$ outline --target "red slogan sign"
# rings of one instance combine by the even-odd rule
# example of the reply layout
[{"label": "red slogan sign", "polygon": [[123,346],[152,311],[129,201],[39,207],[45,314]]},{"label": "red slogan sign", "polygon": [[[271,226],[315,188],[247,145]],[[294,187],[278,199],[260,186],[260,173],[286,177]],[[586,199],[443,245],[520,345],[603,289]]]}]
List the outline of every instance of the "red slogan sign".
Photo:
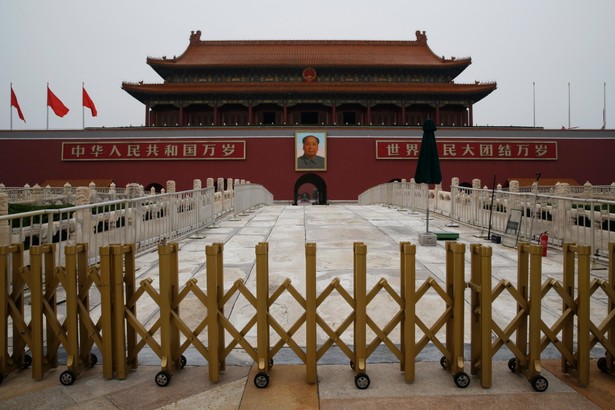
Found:
[{"label": "red slogan sign", "polygon": [[[514,141],[478,140],[474,141],[462,140],[437,140],[439,159],[445,160],[557,160],[557,141]],[[421,142],[421,138],[413,140],[376,140],[376,159],[418,159]]]},{"label": "red slogan sign", "polygon": [[237,141],[193,140],[176,141],[144,141],[128,141],[62,142],[62,161],[91,161],[128,160],[132,161],[141,160],[242,160],[246,158],[246,145],[244,140]]}]

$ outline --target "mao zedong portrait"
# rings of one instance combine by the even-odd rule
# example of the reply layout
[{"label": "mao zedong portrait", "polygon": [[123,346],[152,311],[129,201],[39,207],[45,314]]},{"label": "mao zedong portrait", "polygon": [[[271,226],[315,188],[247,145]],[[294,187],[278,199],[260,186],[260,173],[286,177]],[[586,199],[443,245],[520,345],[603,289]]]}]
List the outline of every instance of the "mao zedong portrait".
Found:
[{"label": "mao zedong portrait", "polygon": [[297,158],[297,170],[312,169],[316,169],[325,170],[325,158],[321,156],[317,155],[319,148],[320,139],[312,134],[306,136],[302,139],[303,147],[303,154]]}]

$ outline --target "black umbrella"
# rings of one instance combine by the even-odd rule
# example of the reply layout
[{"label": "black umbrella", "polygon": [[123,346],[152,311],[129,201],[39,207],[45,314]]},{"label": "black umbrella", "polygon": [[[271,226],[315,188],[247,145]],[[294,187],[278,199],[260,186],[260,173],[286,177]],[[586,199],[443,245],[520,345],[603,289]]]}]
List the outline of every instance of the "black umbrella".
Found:
[{"label": "black umbrella", "polygon": [[[442,180],[436,141],[434,133],[437,129],[434,123],[431,119],[426,119],[423,125],[423,135],[415,175],[415,182],[428,184],[440,184]],[[426,233],[429,233],[429,195],[427,195],[427,201],[426,216],[427,220],[426,229]]]}]

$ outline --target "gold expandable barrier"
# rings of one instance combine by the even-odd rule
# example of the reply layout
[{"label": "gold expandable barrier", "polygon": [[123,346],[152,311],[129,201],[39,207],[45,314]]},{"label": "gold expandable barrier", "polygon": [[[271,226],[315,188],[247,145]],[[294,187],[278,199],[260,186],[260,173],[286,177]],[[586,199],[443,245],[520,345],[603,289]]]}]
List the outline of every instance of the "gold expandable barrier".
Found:
[{"label": "gold expandable barrier", "polygon": [[[481,387],[488,388],[492,386],[492,357],[505,345],[514,356],[508,363],[510,371],[523,373],[536,391],[542,392],[548,389],[548,380],[541,373],[540,355],[543,349],[541,345],[541,329],[545,329],[541,317],[542,283],[542,250],[540,246],[526,243],[518,243],[517,288],[507,280],[502,280],[491,290],[491,260],[492,252],[490,248],[477,244],[471,245],[471,279],[469,286],[471,290],[471,310],[472,324],[471,328],[472,374],[480,376]],[[492,304],[504,291],[509,292],[516,304],[516,316],[503,328],[492,319]]]},{"label": "gold expandable barrier", "polygon": [[[430,342],[442,352],[441,366],[450,372],[459,388],[469,386],[470,378],[464,371],[464,294],[466,286],[471,289],[471,373],[479,377],[482,388],[492,387],[492,357],[505,345],[514,356],[508,363],[510,370],[524,374],[537,391],[545,391],[549,382],[541,375],[540,354],[551,343],[562,354],[562,370],[576,377],[580,386],[589,384],[590,350],[600,342],[607,354],[598,360],[599,369],[612,374],[615,369],[615,244],[609,245],[609,278],[590,281],[590,247],[564,244],[564,282],[550,279],[542,283],[542,259],[540,246],[520,243],[518,247],[517,285],[502,279],[492,290],[491,248],[476,244],[470,246],[471,280],[465,283],[465,245],[450,240],[445,244],[446,282],[443,288],[433,277],[420,284],[416,283],[416,246],[408,242],[400,243],[400,290],[398,294],[383,278],[367,290],[367,245],[358,241],[353,246],[353,295],[343,288],[339,279],[334,279],[318,294],[316,275],[316,243],[307,243],[305,247],[306,268],[305,297],[286,279],[278,288],[270,288],[268,243],[256,245],[256,291],[249,290],[241,279],[224,290],[223,244],[215,243],[206,247],[206,292],[191,278],[180,288],[179,277],[178,243],[159,244],[159,290],[147,279],[135,286],[135,245],[112,245],[100,248],[101,264],[87,266],[87,244],[65,247],[66,266],[54,267],[55,245],[33,246],[30,250],[30,264],[25,266],[23,245],[0,246],[0,290],[5,296],[0,302],[0,380],[13,371],[32,365],[32,379],[42,379],[46,371],[58,366],[58,349],[63,346],[67,354],[67,369],[59,378],[64,385],[72,384],[83,368],[92,366],[98,361],[92,350],[96,346],[103,356],[103,378],[126,379],[129,370],[138,367],[138,354],[146,345],[161,359],[161,370],[154,379],[161,386],[168,384],[174,372],[186,365],[185,351],[192,345],[209,364],[209,381],[218,382],[228,356],[238,345],[254,360],[258,369],[254,382],[258,387],[267,387],[274,356],[286,345],[306,364],[306,383],[317,383],[317,363],[334,344],[349,358],[355,375],[355,386],[361,389],[368,387],[367,360],[380,345],[388,348],[398,359],[406,382],[414,382],[416,357]],[[269,308],[286,293],[305,310],[289,328],[282,327]],[[369,306],[383,290],[399,308],[382,328],[369,315]],[[317,312],[334,292],[351,311],[334,329]],[[444,310],[429,327],[417,314],[417,306],[426,292],[435,292],[444,303]],[[508,292],[516,305],[516,316],[502,328],[492,317],[492,303],[504,292]],[[240,295],[255,312],[237,329],[225,315],[224,305]],[[550,327],[541,319],[541,300],[551,290],[562,298],[562,314]],[[590,297],[600,289],[607,295],[607,313],[602,323],[594,324],[590,318]],[[196,326],[188,326],[179,307],[190,296],[207,311]],[[146,294],[159,308],[159,317],[148,327],[137,318],[137,306]],[[89,297],[94,288],[100,292],[100,313],[93,317]],[[58,295],[65,295],[66,312],[58,313]],[[400,345],[394,344],[389,335],[399,325]],[[295,336],[302,327],[305,331],[305,350]],[[351,331],[352,345],[343,341]],[[447,339],[443,342],[437,338],[443,330]],[[25,301],[28,295],[30,299],[30,311]],[[256,347],[250,341],[256,333]],[[272,344],[271,333],[279,339]]]},{"label": "gold expandable barrier", "polygon": [[[597,366],[604,373],[615,373],[615,243],[610,243],[608,249],[609,255],[608,280],[600,279],[590,280],[591,250],[590,246],[578,246],[574,244],[565,243],[563,247],[564,259],[564,275],[562,297],[563,302],[561,318],[552,329],[546,329],[542,341],[543,346],[553,343],[562,354],[561,369],[576,378],[580,386],[587,386],[589,382],[590,351],[599,342],[606,350],[605,356],[598,359]],[[590,317],[590,299],[598,290],[602,290],[606,297],[606,317],[598,324],[593,323]],[[562,333],[561,342],[556,338],[560,328]],[[575,330],[574,315],[577,319]],[[576,351],[574,351],[576,334]],[[575,269],[575,259],[577,264]]]},{"label": "gold expandable barrier", "polygon": [[55,327],[61,337],[62,343],[66,351],[67,357],[66,366],[67,370],[61,373],[60,380],[62,384],[69,385],[73,383],[84,367],[89,368],[95,365],[99,358],[91,351],[95,343],[99,349],[103,346],[100,326],[96,325],[90,315],[90,290],[94,283],[100,284],[97,266],[88,266],[88,243],[83,243],[65,247],[65,266],[56,266],[55,275],[64,291],[66,300],[66,316],[63,327]]},{"label": "gold expandable barrier", "polygon": [[[24,319],[24,298],[25,280],[20,273],[23,266],[23,257],[24,249],[23,244],[12,245],[0,247],[0,291],[3,295],[0,302],[0,381],[9,374],[15,370],[28,367],[31,363],[31,356],[26,355],[25,349],[30,341]],[[12,353],[9,353],[9,318],[12,318]]]},{"label": "gold expandable barrier", "polygon": [[[0,380],[14,370],[32,365],[32,379],[39,380],[43,378],[45,372],[58,366],[58,353],[60,346],[64,347],[67,355],[67,370],[60,374],[60,382],[65,385],[71,385],[80,373],[83,366],[90,367],[97,363],[97,358],[91,351],[93,344],[103,345],[99,330],[90,317],[89,304],[89,290],[93,282],[90,276],[94,268],[87,265],[87,243],[65,247],[66,266],[55,267],[55,245],[49,244],[31,247],[29,251],[30,257],[30,265],[23,266],[23,245],[0,246],[0,287],[7,296],[0,304]],[[8,319],[12,319],[12,355],[8,351]],[[65,301],[65,311],[59,314],[57,306]],[[30,300],[30,309],[26,311],[25,297]],[[9,256],[12,260],[10,269],[8,260]],[[64,301],[58,301],[58,297],[65,297]],[[27,315],[31,319],[27,323]],[[108,344],[113,345],[109,339]]]},{"label": "gold expandable barrier", "polygon": [[135,244],[115,244],[100,248],[100,276],[102,336],[103,376],[107,379],[126,379],[128,370],[138,368],[137,343],[137,333],[134,326],[127,326],[127,322],[134,322],[137,315],[135,288]]}]

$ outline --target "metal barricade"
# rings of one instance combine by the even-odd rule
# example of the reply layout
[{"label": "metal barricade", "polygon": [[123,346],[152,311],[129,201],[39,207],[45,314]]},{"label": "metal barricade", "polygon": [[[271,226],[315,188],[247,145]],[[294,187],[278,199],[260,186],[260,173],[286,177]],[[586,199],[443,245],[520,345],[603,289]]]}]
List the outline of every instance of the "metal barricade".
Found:
[{"label": "metal barricade", "polygon": [[[456,385],[462,389],[470,385],[470,377],[464,370],[464,292],[466,285],[464,278],[464,261],[465,245],[449,241],[445,243],[446,255],[446,282],[444,290],[431,276],[417,289],[416,285],[416,278],[415,259],[416,247],[409,243],[401,243],[402,259],[402,283],[403,303],[402,345],[403,351],[401,363],[402,370],[405,374],[405,380],[412,383],[415,379],[415,362],[419,353],[431,342],[438,348],[443,355],[440,360],[442,368],[449,371]],[[436,292],[445,303],[445,309],[430,327],[416,314],[416,306],[422,298],[430,289]],[[445,331],[445,342],[439,340],[437,334],[443,327]],[[423,334],[419,342],[415,340],[417,327]]]},{"label": "metal barricade", "polygon": [[[400,361],[400,368],[407,382],[415,381],[415,364],[418,354],[430,342],[443,353],[440,363],[452,376],[457,387],[468,387],[471,378],[464,372],[464,294],[466,286],[471,289],[471,373],[480,377],[482,388],[492,387],[492,357],[505,345],[514,356],[508,363],[510,370],[524,374],[536,391],[546,391],[549,382],[541,375],[540,354],[551,343],[562,353],[562,370],[576,377],[580,385],[588,385],[589,352],[598,342],[606,349],[606,356],[597,360],[600,370],[611,373],[613,369],[615,322],[615,243],[609,246],[609,280],[589,279],[590,248],[564,244],[564,281],[549,279],[543,284],[541,246],[520,243],[518,249],[517,286],[503,279],[492,289],[491,248],[476,244],[470,246],[471,280],[465,283],[465,245],[451,241],[445,243],[446,283],[441,287],[433,277],[416,284],[416,246],[408,242],[400,243],[400,293],[396,291],[382,278],[371,289],[367,288],[367,245],[358,241],[353,246],[353,292],[352,296],[336,277],[318,294],[316,276],[316,243],[305,244],[306,288],[304,297],[287,278],[274,289],[269,280],[269,248],[267,242],[256,245],[256,289],[252,292],[240,279],[225,291],[223,244],[215,243],[206,247],[206,292],[199,287],[196,279],[190,279],[181,287],[179,283],[179,246],[175,243],[158,244],[160,272],[158,290],[151,278],[135,284],[135,245],[110,245],[100,249],[101,265],[88,266],[87,243],[65,248],[66,266],[55,267],[54,244],[31,247],[31,265],[23,266],[23,245],[0,246],[0,290],[9,297],[0,302],[0,379],[15,370],[32,365],[32,378],[41,379],[46,371],[58,365],[58,349],[63,346],[67,354],[67,369],[59,377],[64,385],[72,384],[84,367],[92,366],[98,361],[92,351],[95,346],[102,352],[104,379],[126,379],[130,369],[138,368],[138,354],[147,346],[161,359],[161,369],[154,379],[159,386],[168,385],[174,372],[186,365],[185,351],[192,346],[208,361],[210,381],[217,382],[229,354],[239,345],[254,361],[258,369],[254,382],[257,387],[267,387],[274,357],[287,345],[306,366],[306,383],[317,383],[317,363],[335,344],[350,361],[357,389],[366,389],[371,383],[366,371],[369,357],[380,346],[387,347]],[[492,316],[492,303],[504,292],[508,292],[516,307],[513,319],[503,327]],[[541,302],[547,293],[556,291],[563,303],[562,315],[549,327],[541,317]],[[435,293],[445,308],[430,325],[417,314],[417,309],[427,292]],[[370,305],[382,291],[397,308],[383,325],[376,323],[370,315]],[[271,308],[283,296],[300,305],[297,320],[283,327]],[[241,296],[254,314],[244,316],[244,326],[237,329],[224,312],[225,305]],[[598,325],[590,320],[590,297],[600,289],[607,295],[607,315]],[[321,311],[332,302],[345,302],[347,314],[336,317],[336,325],[328,324]],[[160,311],[144,319],[137,316],[137,306],[145,303],[148,296]],[[190,323],[179,307],[187,302],[207,313]],[[100,316],[92,315],[89,299],[93,285],[100,291]],[[58,297],[66,294],[66,314],[58,310]],[[399,326],[400,342],[397,346],[389,336]],[[305,328],[305,349],[301,347],[297,334]],[[30,306],[25,302],[27,290],[30,297]],[[7,341],[12,335],[12,350]],[[256,333],[255,343],[249,339]],[[445,331],[445,340],[438,339]]]},{"label": "metal barricade", "polygon": [[[508,280],[501,280],[491,291],[491,250],[480,245],[473,245],[471,249],[472,277],[469,285],[472,293],[471,299],[472,325],[471,329],[472,357],[472,374],[479,375],[482,387],[491,387],[492,379],[492,358],[504,344],[515,356],[509,360],[508,366],[511,371],[524,374],[534,389],[540,392],[547,391],[549,381],[541,374],[540,356],[542,351],[541,344],[541,331],[545,326],[541,319],[542,281],[542,251],[540,246],[521,243],[518,246],[518,276],[516,289]],[[503,328],[491,318],[492,302],[504,291],[508,291],[516,303],[516,316]]]},{"label": "metal barricade", "polygon": [[[32,362],[32,357],[26,354],[26,348],[28,340],[27,326],[24,322],[24,297],[25,281],[22,275],[18,274],[23,266],[23,243],[9,246],[0,247],[0,292],[8,297],[0,298],[0,381],[12,372],[19,369],[29,367]],[[12,351],[9,351],[9,333],[12,335]],[[9,331],[9,319],[12,319],[12,332]]]},{"label": "metal barricade", "polygon": [[[561,317],[554,328],[548,330],[543,338],[543,345],[553,343],[562,354],[561,368],[563,372],[572,375],[581,386],[587,386],[589,382],[590,351],[598,342],[602,345],[606,352],[605,356],[598,359],[597,366],[603,372],[612,374],[615,370],[615,344],[613,338],[615,334],[615,243],[610,243],[608,247],[609,266],[608,280],[598,279],[590,280],[591,248],[587,246],[578,246],[574,244],[565,243],[563,246],[564,254],[563,308]],[[602,290],[606,297],[606,305],[607,309],[605,318],[598,324],[593,323],[590,317],[590,299],[598,290]],[[563,332],[561,341],[557,340],[556,336],[559,329]],[[575,260],[578,266],[575,271]],[[573,320],[576,315],[576,324]]]},{"label": "metal barricade", "polygon": [[607,296],[607,315],[603,321],[597,326],[590,323],[591,329],[593,335],[588,345],[592,346],[599,341],[606,350],[605,356],[598,359],[597,365],[601,372],[611,374],[615,373],[615,243],[610,243],[608,249],[609,254],[608,277],[608,282],[596,279],[592,288],[599,287],[604,291]]}]

